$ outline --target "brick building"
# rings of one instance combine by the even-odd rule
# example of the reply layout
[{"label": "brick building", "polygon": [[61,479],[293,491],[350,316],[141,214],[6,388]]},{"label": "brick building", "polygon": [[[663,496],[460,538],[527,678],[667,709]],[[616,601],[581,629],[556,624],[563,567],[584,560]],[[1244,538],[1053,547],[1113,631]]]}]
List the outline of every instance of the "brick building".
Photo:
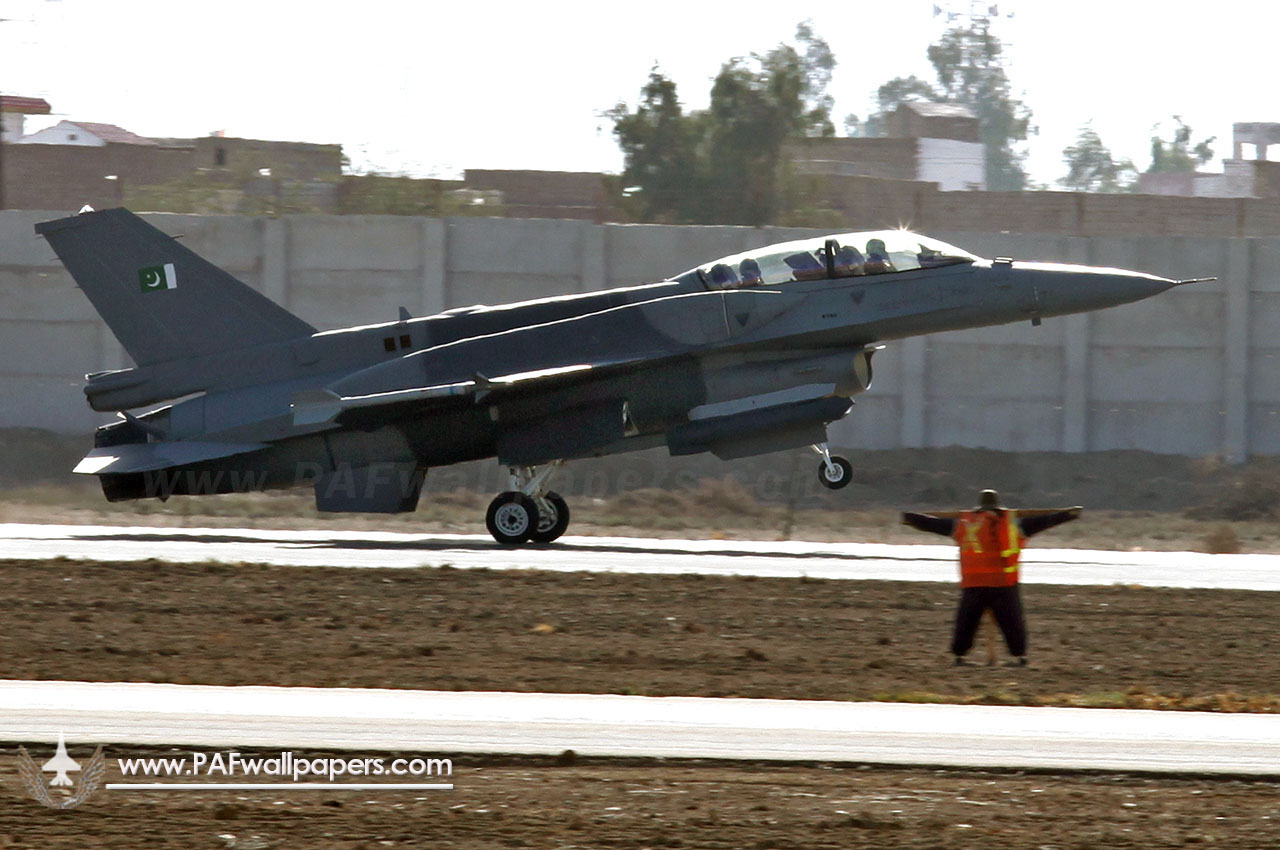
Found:
[{"label": "brick building", "polygon": [[[0,195],[4,207],[74,211],[86,204],[96,207],[122,205],[128,192],[201,175],[240,194],[264,191],[261,184],[269,180],[276,189],[284,181],[292,187],[330,189],[342,176],[341,145],[267,141],[216,136],[192,139],[147,138],[110,123],[65,120],[25,136],[22,132],[25,115],[50,113],[49,104],[40,98],[0,97],[0,114],[4,120],[4,143],[0,155]],[[323,198],[333,197],[332,191],[318,193]]]},{"label": "brick building", "polygon": [[600,222],[618,219],[619,215],[608,199],[605,175],[592,172],[568,172],[529,170],[497,170],[467,169],[464,173],[463,188],[477,192],[498,192],[506,216],[518,218],[547,218],[574,219]]},{"label": "brick building", "polygon": [[[1280,123],[1256,122],[1238,122],[1233,125],[1233,157],[1224,159],[1222,173],[1202,172],[1171,172],[1145,173],[1139,176],[1138,191],[1144,194],[1231,198],[1263,198],[1280,199],[1280,163],[1267,160],[1268,147],[1280,144]],[[1244,159],[1244,149],[1247,144],[1254,149],[1254,159]]]},{"label": "brick building", "polygon": [[886,118],[886,137],[807,139],[789,144],[787,153],[799,170],[805,173],[933,182],[943,191],[985,190],[985,148],[979,141],[978,119],[968,108],[959,105],[911,102],[902,104]]}]

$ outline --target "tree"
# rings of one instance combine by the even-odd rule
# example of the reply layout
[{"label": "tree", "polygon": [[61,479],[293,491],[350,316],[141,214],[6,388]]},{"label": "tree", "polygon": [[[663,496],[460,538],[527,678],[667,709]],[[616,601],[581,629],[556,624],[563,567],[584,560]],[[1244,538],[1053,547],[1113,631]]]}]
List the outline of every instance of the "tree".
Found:
[{"label": "tree", "polygon": [[791,138],[835,136],[830,116],[831,98],[824,92],[834,64],[829,48],[803,24],[797,30],[797,40],[810,42],[805,55],[782,43],[766,54],[728,60],[713,83],[705,124],[706,164],[711,195],[723,209],[710,213],[726,223],[762,225],[776,221],[782,210],[782,197],[785,192],[784,147]]},{"label": "tree", "polygon": [[683,222],[696,220],[696,196],[692,194],[698,183],[698,166],[695,150],[700,120],[685,116],[679,102],[675,83],[660,73],[655,66],[641,92],[641,101],[633,114],[622,102],[605,114],[615,122],[613,132],[624,155],[625,168],[622,181],[629,195],[624,201],[641,220]]},{"label": "tree", "polygon": [[1151,139],[1151,148],[1152,162],[1146,173],[1194,171],[1214,157],[1214,152],[1210,146],[1217,138],[1211,137],[1191,147],[1192,129],[1176,114],[1173,119],[1177,124],[1171,140],[1166,141],[1158,135],[1153,135]]},{"label": "tree", "polygon": [[968,106],[978,118],[980,139],[986,148],[986,176],[988,188],[997,191],[1019,191],[1026,186],[1027,176],[1022,164],[1026,154],[1014,150],[1014,143],[1026,140],[1031,130],[1031,111],[1023,102],[1013,96],[1003,62],[1001,41],[991,32],[988,20],[980,19],[948,30],[926,53],[938,79],[935,85],[915,77],[895,78],[880,87],[877,98],[879,109],[864,125],[877,134],[882,133],[885,116],[902,103],[914,100],[930,100]]},{"label": "tree", "polygon": [[786,202],[788,177],[783,154],[786,143],[793,138],[835,136],[831,118],[832,98],[825,92],[836,62],[830,49],[806,21],[796,28],[796,47],[783,43],[766,53],[732,58],[723,64],[713,84],[707,111],[684,114],[673,82],[653,68],[634,113],[622,102],[607,113],[624,156],[623,182],[631,191],[625,202],[642,220],[693,223],[767,224],[779,220]]},{"label": "tree", "polygon": [[827,138],[835,136],[835,131],[831,119],[831,112],[835,101],[827,92],[837,62],[827,42],[815,34],[810,20],[797,25],[796,41],[804,47],[804,53],[796,57],[805,76],[805,83],[802,93],[805,105],[803,131],[805,135]]},{"label": "tree", "polygon": [[845,121],[846,132],[851,136],[867,136],[872,137],[885,135],[887,115],[904,102],[937,102],[942,96],[932,84],[914,75],[892,79],[881,86],[877,92],[877,110],[864,122],[860,122],[856,115],[847,115]]},{"label": "tree", "polygon": [[1068,174],[1057,182],[1073,191],[1095,192],[1118,192],[1128,190],[1136,177],[1136,169],[1131,161],[1126,159],[1117,161],[1092,127],[1087,123],[1080,130],[1076,143],[1063,150],[1063,158],[1068,167]]}]

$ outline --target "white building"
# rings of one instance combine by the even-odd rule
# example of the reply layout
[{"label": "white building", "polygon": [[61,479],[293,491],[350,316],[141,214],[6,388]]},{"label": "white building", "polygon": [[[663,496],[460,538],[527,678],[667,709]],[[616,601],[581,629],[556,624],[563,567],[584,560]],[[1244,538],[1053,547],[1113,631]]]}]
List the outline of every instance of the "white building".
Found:
[{"label": "white building", "polygon": [[110,143],[144,145],[156,145],[155,141],[138,135],[112,124],[85,122],[73,122],[64,120],[55,125],[18,139],[16,143],[25,144],[74,145],[100,147]]},{"label": "white building", "polygon": [[986,190],[985,147],[979,140],[979,123],[977,117],[969,108],[962,105],[920,102],[908,102],[900,105],[887,119],[888,136],[916,139],[916,173],[914,179],[937,183],[942,191]]}]

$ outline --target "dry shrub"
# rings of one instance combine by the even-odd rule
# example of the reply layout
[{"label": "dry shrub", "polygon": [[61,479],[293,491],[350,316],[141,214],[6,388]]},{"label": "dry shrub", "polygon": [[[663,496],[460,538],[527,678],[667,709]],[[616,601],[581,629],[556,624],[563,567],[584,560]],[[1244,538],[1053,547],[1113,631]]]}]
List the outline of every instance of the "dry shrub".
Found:
[{"label": "dry shrub", "polygon": [[765,514],[765,509],[748,489],[735,476],[727,475],[721,478],[702,479],[694,493],[698,502],[717,513],[728,512],[738,516],[757,517]]},{"label": "dry shrub", "polygon": [[1202,539],[1202,550],[1207,553],[1214,554],[1235,554],[1240,552],[1240,545],[1238,537],[1232,526],[1222,523],[1209,530]]},{"label": "dry shrub", "polygon": [[921,486],[914,494],[914,501],[919,504],[931,504],[948,505],[963,502],[973,498],[973,487],[965,487],[962,478],[952,473],[943,471],[937,472],[922,472],[919,476],[922,480]]},{"label": "dry shrub", "polygon": [[1207,479],[1200,485],[1204,493],[1201,504],[1186,511],[1187,516],[1197,519],[1243,520],[1276,518],[1280,507],[1280,472],[1271,464],[1255,461],[1246,467],[1231,467],[1202,464],[1202,476]]},{"label": "dry shrub", "polygon": [[669,489],[647,488],[621,493],[608,500],[607,509],[609,513],[619,513],[639,522],[648,517],[675,518],[690,520],[726,520],[732,518],[756,519],[769,512],[735,476],[727,475],[721,478],[701,479],[696,488]]},{"label": "dry shrub", "polygon": [[449,491],[429,493],[429,498],[433,503],[449,507],[466,508],[486,507],[491,497],[486,494],[465,488],[456,488]]},{"label": "dry shrub", "polygon": [[606,513],[617,514],[634,519],[645,517],[655,517],[671,518],[688,516],[692,507],[688,490],[665,490],[658,488],[643,488],[635,490],[622,492],[608,499],[605,507]]}]

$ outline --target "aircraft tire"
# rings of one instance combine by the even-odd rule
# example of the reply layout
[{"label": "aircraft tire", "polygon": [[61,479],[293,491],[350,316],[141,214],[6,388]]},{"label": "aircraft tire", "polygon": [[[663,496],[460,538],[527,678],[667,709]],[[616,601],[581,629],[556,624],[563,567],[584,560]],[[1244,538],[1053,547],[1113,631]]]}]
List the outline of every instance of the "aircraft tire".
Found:
[{"label": "aircraft tire", "polygon": [[551,511],[539,510],[538,528],[530,535],[531,542],[542,544],[553,542],[563,534],[569,525],[570,513],[567,503],[557,492],[546,492],[544,499]]},{"label": "aircraft tire", "polygon": [[839,456],[832,456],[831,461],[838,472],[838,477],[833,477],[825,462],[821,462],[818,467],[818,478],[824,487],[834,490],[846,487],[852,481],[852,464],[846,459]]},{"label": "aircraft tire", "polygon": [[537,530],[539,521],[537,506],[531,498],[519,492],[508,491],[498,495],[491,503],[486,514],[486,527],[496,541],[504,546],[516,546],[527,542]]}]

